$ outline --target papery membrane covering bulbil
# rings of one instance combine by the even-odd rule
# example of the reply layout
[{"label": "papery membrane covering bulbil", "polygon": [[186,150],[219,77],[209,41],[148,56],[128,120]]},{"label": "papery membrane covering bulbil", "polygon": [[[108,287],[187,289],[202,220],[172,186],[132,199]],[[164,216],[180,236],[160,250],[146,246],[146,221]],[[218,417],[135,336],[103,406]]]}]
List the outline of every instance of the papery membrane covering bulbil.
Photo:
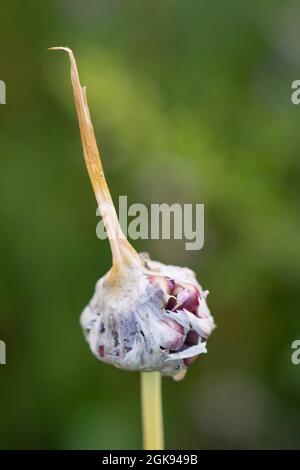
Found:
[{"label": "papery membrane covering bulbil", "polygon": [[81,315],[81,323],[92,352],[100,359],[123,369],[151,371],[160,370],[162,374],[174,376],[187,367],[192,360],[200,354],[206,352],[206,341],[214,326],[214,322],[206,303],[207,291],[203,291],[196,279],[194,274],[190,269],[173,266],[168,266],[143,258],[142,266],[127,267],[128,271],[122,280],[118,279],[119,286],[116,286],[105,276],[98,281],[93,298]]},{"label": "papery membrane covering bulbil", "polygon": [[81,315],[80,322],[92,352],[99,359],[120,368],[128,370],[157,371],[178,379],[182,378],[188,365],[200,354],[206,352],[206,341],[214,327],[214,322],[206,303],[207,291],[203,291],[196,279],[194,272],[187,268],[164,265],[150,259],[148,255],[138,254],[126,239],[121,229],[107,184],[105,179],[87,102],[85,88],[81,87],[76,62],[72,51],[66,47],[57,47],[68,53],[71,63],[71,78],[85,161],[95,195],[109,239],[112,252],[113,264],[111,270],[97,282],[95,292],[90,302]]}]

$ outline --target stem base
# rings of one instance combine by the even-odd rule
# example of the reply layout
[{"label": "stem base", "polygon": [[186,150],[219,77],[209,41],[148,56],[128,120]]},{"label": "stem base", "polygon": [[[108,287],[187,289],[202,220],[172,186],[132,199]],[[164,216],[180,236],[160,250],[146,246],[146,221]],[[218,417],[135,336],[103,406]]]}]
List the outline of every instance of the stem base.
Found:
[{"label": "stem base", "polygon": [[141,394],[142,410],[143,432],[143,440],[144,450],[163,450],[164,446],[163,418],[162,411],[161,377],[160,372],[141,372]]}]

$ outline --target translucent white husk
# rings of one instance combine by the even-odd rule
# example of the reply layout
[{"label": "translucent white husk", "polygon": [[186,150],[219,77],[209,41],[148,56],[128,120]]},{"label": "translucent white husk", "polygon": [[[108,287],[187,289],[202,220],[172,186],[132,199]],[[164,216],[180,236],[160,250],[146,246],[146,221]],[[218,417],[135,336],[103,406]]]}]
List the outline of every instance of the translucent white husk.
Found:
[{"label": "translucent white husk", "polygon": [[[106,275],[98,281],[94,295],[90,303],[83,312],[81,318],[81,323],[92,351],[96,356],[104,361],[128,370],[160,371],[165,375],[175,375],[186,367],[183,360],[206,352],[206,343],[204,339],[208,337],[215,325],[205,301],[206,293],[202,291],[191,270],[172,266],[166,266],[148,259],[147,266],[137,267],[127,267],[125,280],[119,277],[116,286],[106,280]],[[200,302],[202,310],[202,319],[187,311],[181,312],[173,312],[165,310],[166,294],[163,290],[151,284],[148,279],[148,275],[155,273],[159,275],[169,275],[178,282],[196,285],[200,293]],[[199,334],[198,344],[186,347],[176,353],[168,348],[176,342],[183,344],[187,334],[192,329]],[[163,321],[168,318],[173,319],[183,327],[183,334],[179,333]]]}]

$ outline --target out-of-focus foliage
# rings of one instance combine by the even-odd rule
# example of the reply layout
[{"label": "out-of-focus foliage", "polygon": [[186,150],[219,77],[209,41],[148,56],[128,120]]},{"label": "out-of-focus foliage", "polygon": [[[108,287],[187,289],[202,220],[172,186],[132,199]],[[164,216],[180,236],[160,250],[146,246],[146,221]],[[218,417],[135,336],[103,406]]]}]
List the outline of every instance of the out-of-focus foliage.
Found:
[{"label": "out-of-focus foliage", "polygon": [[300,78],[299,4],[295,1],[185,1],[176,0],[52,1],[7,2],[1,10],[0,51],[0,78],[7,84],[7,104],[0,107],[0,337],[7,343],[7,365],[0,367],[0,448],[136,448],[141,445],[138,374],[119,371],[98,362],[89,352],[77,322],[80,312],[91,296],[96,281],[110,266],[108,243],[95,238],[96,206],[84,166],[69,77],[69,62],[63,53],[47,53],[46,47],[66,44],[75,50],[83,83],[87,85],[89,102],[108,180],[115,201],[120,194],[127,194],[130,202],[196,202],[205,204],[205,246],[201,252],[185,252],[183,242],[137,241],[135,246],[165,263],[188,265],[195,269],[203,285],[210,290],[209,303],[218,325],[208,344],[209,354],[200,358],[180,384],[164,378],[164,401],[167,444],[168,448],[299,447],[300,434],[300,366],[291,365],[291,341],[300,337],[299,294],[300,260],[299,240],[300,108],[291,104],[291,82]]}]

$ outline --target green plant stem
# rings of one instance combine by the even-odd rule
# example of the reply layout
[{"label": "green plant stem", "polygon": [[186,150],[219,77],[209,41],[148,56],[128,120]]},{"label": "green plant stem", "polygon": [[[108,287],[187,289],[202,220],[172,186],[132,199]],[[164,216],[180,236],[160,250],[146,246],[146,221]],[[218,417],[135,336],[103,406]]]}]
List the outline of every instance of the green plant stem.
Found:
[{"label": "green plant stem", "polygon": [[143,433],[143,445],[145,450],[163,450],[164,446],[163,416],[162,411],[161,377],[160,372],[141,372],[141,393],[142,411]]}]

